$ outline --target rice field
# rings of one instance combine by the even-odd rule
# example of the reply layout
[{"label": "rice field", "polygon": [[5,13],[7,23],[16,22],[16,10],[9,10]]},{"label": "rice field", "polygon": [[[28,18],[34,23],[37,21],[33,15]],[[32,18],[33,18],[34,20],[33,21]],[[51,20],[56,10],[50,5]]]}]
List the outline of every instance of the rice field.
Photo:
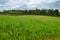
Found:
[{"label": "rice field", "polygon": [[60,40],[60,17],[55,17],[47,16],[43,16],[29,15],[15,16],[7,15],[0,15],[0,40]]}]

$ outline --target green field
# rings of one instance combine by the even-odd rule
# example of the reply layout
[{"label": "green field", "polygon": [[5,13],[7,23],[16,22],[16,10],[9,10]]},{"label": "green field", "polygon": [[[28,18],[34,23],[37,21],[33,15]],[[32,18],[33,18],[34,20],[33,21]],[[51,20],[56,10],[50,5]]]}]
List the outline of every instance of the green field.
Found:
[{"label": "green field", "polygon": [[0,40],[60,40],[60,17],[56,17],[44,16],[28,15],[26,16],[27,15],[19,16],[12,16],[4,15],[0,15]]}]

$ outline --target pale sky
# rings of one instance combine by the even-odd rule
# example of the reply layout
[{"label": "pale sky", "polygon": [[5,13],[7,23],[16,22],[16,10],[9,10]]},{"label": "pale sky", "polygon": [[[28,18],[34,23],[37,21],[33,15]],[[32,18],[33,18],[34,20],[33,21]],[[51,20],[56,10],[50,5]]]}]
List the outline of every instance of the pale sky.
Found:
[{"label": "pale sky", "polygon": [[51,9],[49,8],[56,9],[60,9],[60,0],[0,0],[0,10],[4,10],[13,9],[45,9],[43,8],[47,9]]}]

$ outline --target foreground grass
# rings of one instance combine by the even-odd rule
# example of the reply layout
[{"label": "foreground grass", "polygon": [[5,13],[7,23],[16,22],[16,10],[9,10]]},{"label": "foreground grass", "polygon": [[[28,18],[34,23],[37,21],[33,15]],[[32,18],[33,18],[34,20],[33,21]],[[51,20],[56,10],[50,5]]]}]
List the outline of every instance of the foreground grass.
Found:
[{"label": "foreground grass", "polygon": [[34,15],[30,16],[31,15],[25,16],[10,16],[0,15],[0,40],[56,40],[60,39],[60,17],[55,17],[41,16],[32,16]]}]

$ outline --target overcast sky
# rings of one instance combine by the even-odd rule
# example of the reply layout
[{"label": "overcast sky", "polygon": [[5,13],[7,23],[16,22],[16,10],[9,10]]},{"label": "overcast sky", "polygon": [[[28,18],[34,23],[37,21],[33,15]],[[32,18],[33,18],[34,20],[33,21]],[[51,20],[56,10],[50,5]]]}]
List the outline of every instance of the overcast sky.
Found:
[{"label": "overcast sky", "polygon": [[43,8],[47,9],[45,8],[50,9],[51,8],[56,9],[60,9],[60,0],[0,0],[0,10],[1,10],[14,9],[45,9]]}]

